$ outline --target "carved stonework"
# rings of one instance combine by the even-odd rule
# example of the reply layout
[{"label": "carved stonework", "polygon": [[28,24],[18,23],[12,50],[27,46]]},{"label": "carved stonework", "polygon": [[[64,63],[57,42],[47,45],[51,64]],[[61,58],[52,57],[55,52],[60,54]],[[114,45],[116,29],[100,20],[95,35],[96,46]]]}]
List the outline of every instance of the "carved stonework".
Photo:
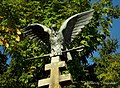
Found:
[{"label": "carved stonework", "polygon": [[[50,70],[50,78],[43,79],[38,81],[38,87],[45,86],[45,85],[49,85],[49,88],[62,88],[60,87],[64,85],[64,82],[66,82],[70,83],[72,79],[71,78],[71,74],[70,73],[68,74],[62,74],[61,76],[59,68],[64,67],[66,67],[66,65],[65,61],[60,61],[60,57],[58,56],[54,57],[51,58],[51,63],[50,64],[46,64],[45,67],[46,72],[48,70]],[[61,82],[62,85],[60,85]]]}]

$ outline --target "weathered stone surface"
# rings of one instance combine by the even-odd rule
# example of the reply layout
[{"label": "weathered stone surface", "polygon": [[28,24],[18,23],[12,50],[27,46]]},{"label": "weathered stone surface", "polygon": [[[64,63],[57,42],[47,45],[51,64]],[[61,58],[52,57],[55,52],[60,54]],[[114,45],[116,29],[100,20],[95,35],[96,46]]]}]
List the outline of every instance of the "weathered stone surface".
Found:
[{"label": "weathered stone surface", "polygon": [[69,81],[71,80],[72,82],[72,78],[70,73],[68,74],[66,74],[60,75],[60,79],[59,80],[60,82]]},{"label": "weathered stone surface", "polygon": [[[46,64],[45,67],[45,71],[50,70],[52,68],[58,68],[59,70],[59,67],[65,67],[66,66],[65,61],[61,61],[59,62],[55,62],[50,64]],[[54,67],[55,66],[57,67]]]},{"label": "weathered stone surface", "polygon": [[46,64],[45,66],[45,70],[50,70],[50,78],[43,79],[38,81],[38,87],[45,86],[45,85],[49,85],[49,88],[61,88],[60,83],[60,82],[63,84],[65,84],[61,82],[66,82],[69,81],[70,83],[71,79],[71,75],[70,74],[66,74],[60,75],[59,67],[60,68],[61,67],[65,67],[66,66],[65,61],[60,61],[60,60],[59,56],[55,56],[57,57],[52,57],[51,59],[51,63],[50,64]]},{"label": "weathered stone surface", "polygon": [[50,78],[46,78],[46,79],[39,80],[38,83],[38,87],[45,86],[45,85],[49,85]]}]

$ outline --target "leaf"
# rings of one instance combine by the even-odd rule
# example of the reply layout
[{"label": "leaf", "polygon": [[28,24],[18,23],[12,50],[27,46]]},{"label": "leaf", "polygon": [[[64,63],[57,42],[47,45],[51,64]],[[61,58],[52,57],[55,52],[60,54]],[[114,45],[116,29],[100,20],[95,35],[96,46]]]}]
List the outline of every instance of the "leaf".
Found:
[{"label": "leaf", "polygon": [[108,21],[109,24],[112,25],[112,21]]},{"label": "leaf", "polygon": [[6,28],[6,32],[10,31],[9,30],[9,28]]},{"label": "leaf", "polygon": [[35,87],[35,84],[32,84],[31,87]]},{"label": "leaf", "polygon": [[88,41],[83,40],[82,39],[81,44],[83,44],[89,47],[88,43],[86,42]]},{"label": "leaf", "polygon": [[31,66],[31,69],[36,69],[36,67],[35,66]]},{"label": "leaf", "polygon": [[38,63],[38,67],[41,67],[43,65],[40,63]]},{"label": "leaf", "polygon": [[86,39],[90,40],[90,36],[85,36]]},{"label": "leaf", "polygon": [[2,25],[1,30],[4,30],[4,26],[3,27]]},{"label": "leaf", "polygon": [[0,45],[3,45],[3,43],[0,39]]},{"label": "leaf", "polygon": [[33,77],[32,73],[31,75],[28,75],[27,78],[32,78]]},{"label": "leaf", "polygon": [[0,16],[0,19],[4,17],[2,16]]},{"label": "leaf", "polygon": [[8,42],[7,44],[6,42],[5,45],[8,49],[9,45]]},{"label": "leaf", "polygon": [[101,41],[101,39],[99,38],[97,38],[97,41]]},{"label": "leaf", "polygon": [[21,32],[18,28],[17,30],[17,34],[20,35],[21,33]]},{"label": "leaf", "polygon": [[5,40],[3,36],[1,36],[1,39],[4,43]]},{"label": "leaf", "polygon": [[20,38],[17,34],[16,41],[20,41]]},{"label": "leaf", "polygon": [[26,79],[25,82],[25,84],[28,83],[28,79]]}]

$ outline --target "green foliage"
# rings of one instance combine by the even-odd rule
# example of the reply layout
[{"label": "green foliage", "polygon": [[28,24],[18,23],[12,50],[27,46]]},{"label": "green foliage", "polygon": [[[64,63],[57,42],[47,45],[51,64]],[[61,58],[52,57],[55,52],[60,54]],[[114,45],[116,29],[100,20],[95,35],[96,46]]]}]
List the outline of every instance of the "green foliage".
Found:
[{"label": "green foliage", "polygon": [[115,39],[106,39],[108,40],[104,41],[101,47],[102,47],[100,50],[100,55],[102,58],[102,55],[111,54],[115,52],[116,52],[116,50],[118,47],[118,41]]},{"label": "green foliage", "polygon": [[99,83],[102,88],[107,88],[105,87],[113,88],[111,87],[118,88],[119,88],[120,82],[120,53],[115,53],[117,48],[118,48],[118,41],[114,39],[107,39],[103,44],[101,48],[100,49],[100,53],[99,53],[101,57],[102,58],[95,58],[96,67],[95,70],[95,75],[96,73],[98,80],[99,78]]},{"label": "green foliage", "polygon": [[[88,0],[2,0],[0,4],[0,44],[4,49],[4,53],[11,55],[12,59],[10,63],[9,67],[5,73],[0,77],[0,85],[4,88],[22,88],[20,87],[29,88],[33,88],[37,87],[37,83],[40,79],[48,77],[48,75],[44,70],[44,66],[45,64],[50,62],[50,58],[40,58],[33,61],[26,61],[24,60],[31,57],[40,56],[50,53],[50,51],[43,43],[39,44],[36,42],[30,40],[23,34],[18,30],[32,23],[40,23],[46,26],[50,27],[53,23],[57,23],[58,30],[61,24],[61,23],[69,17],[77,13],[89,10],[93,7],[94,11],[94,15],[93,18],[89,24],[83,29],[82,28],[82,33],[78,35],[74,41],[69,45],[69,48],[76,47],[83,45],[85,46],[83,51],[81,52],[73,51],[71,52],[73,59],[73,61],[69,62],[68,65],[68,71],[69,73],[70,71],[73,76],[73,80],[76,82],[72,85],[65,88],[77,88],[81,87],[85,88],[86,87],[90,88],[93,87],[86,82],[93,81],[92,77],[93,77],[90,70],[87,66],[87,62],[86,58],[90,56],[97,48],[98,45],[102,44],[102,43],[107,35],[108,36],[110,32],[108,27],[111,27],[112,23],[112,18],[118,18],[120,15],[120,11],[118,7],[113,7],[112,1],[110,0],[106,0],[96,1],[93,6],[92,6]],[[96,79],[97,81],[97,78],[93,78]]]},{"label": "green foliage", "polygon": [[113,55],[107,54],[109,55],[104,55],[101,59],[97,59],[99,60],[95,62],[97,62],[96,73],[97,77],[99,80],[101,86],[103,86],[103,88],[110,87],[120,88],[119,87],[120,83],[119,79],[120,81],[120,55],[119,57],[120,54],[114,55]]}]

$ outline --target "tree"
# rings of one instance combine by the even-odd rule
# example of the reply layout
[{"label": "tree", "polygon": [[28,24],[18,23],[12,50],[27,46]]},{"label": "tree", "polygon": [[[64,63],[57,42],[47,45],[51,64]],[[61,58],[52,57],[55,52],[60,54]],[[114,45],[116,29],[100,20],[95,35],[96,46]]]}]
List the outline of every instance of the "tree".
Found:
[{"label": "tree", "polygon": [[[45,54],[45,53],[49,53],[50,50],[43,44],[39,44],[30,40],[25,35],[20,32],[20,29],[32,23],[40,23],[49,27],[50,26],[54,23],[57,23],[57,28],[59,28],[62,22],[69,17],[74,14],[85,11],[90,10],[92,6],[88,0],[39,0],[41,1],[35,0],[5,0],[0,2],[0,34],[1,32],[0,39],[0,43],[4,49],[7,54],[11,55],[12,59],[10,63],[9,67],[6,72],[2,75],[2,77],[0,81],[2,85],[3,88],[8,88],[25,87],[23,88],[37,87],[37,81],[41,79],[48,76],[48,74],[44,72],[44,66],[45,64],[50,62],[50,58],[44,58],[36,59],[33,61],[23,61],[27,58]],[[72,57],[74,57],[72,61],[68,63],[68,70],[64,72],[71,72],[72,75],[75,83],[71,86],[76,88],[88,86],[90,85],[86,85],[87,80],[88,82],[87,75],[90,73],[87,73],[88,69],[86,69],[87,64],[87,60],[86,58],[90,56],[92,52],[96,50],[98,45],[99,45],[104,41],[105,37],[109,35],[109,26],[111,26],[112,22],[112,18],[117,18],[120,16],[120,12],[118,8],[114,7],[111,0],[104,0],[100,1],[96,1],[93,6],[94,11],[95,10],[93,19],[91,21],[83,30],[82,28],[82,33],[78,35],[74,41],[68,46],[69,48],[76,47],[83,45],[85,46],[83,51],[82,52],[72,51]]]},{"label": "tree", "polygon": [[120,72],[120,53],[115,53],[118,46],[118,41],[114,39],[107,39],[103,44],[100,50],[100,58],[95,58],[96,67],[95,68],[95,75],[96,73],[98,80],[99,78],[99,84],[102,88],[111,87],[119,88],[120,86],[120,80],[119,82],[120,78],[120,74],[119,76]]}]

